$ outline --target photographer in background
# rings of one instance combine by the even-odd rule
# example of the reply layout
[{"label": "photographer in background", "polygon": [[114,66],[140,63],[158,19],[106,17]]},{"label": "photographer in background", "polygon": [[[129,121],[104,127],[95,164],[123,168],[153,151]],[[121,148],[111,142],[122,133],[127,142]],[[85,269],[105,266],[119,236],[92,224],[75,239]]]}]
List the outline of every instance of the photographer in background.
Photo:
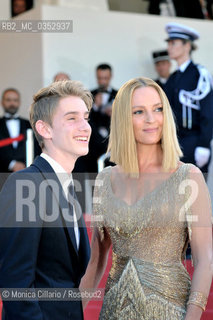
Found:
[{"label": "photographer in background", "polygon": [[100,156],[105,153],[107,149],[109,132],[110,127],[111,113],[112,104],[117,92],[110,84],[112,77],[112,67],[108,64],[101,64],[96,67],[96,75],[98,87],[91,91],[94,99],[94,103],[92,108],[90,112],[90,123],[92,130],[89,146],[89,151],[88,155],[77,160],[75,168],[75,171],[80,172],[98,173],[97,161]]},{"label": "photographer in background", "polygon": [[96,71],[96,75],[98,86],[99,87],[91,91],[94,98],[93,112],[94,111],[98,111],[109,116],[111,116],[111,109],[112,103],[117,93],[117,90],[113,89],[110,85],[110,84],[112,77],[112,68],[110,65],[106,64],[101,64],[97,66]]}]

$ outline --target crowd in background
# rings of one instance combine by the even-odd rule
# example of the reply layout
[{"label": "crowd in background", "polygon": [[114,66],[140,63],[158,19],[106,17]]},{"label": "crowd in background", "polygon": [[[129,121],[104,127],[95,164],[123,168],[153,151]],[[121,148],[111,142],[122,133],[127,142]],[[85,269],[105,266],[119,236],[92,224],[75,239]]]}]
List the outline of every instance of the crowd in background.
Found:
[{"label": "crowd in background", "polygon": [[[175,23],[168,23],[165,28],[168,35],[167,40],[167,48],[160,50],[153,49],[151,53],[155,70],[157,74],[155,81],[165,92],[171,105],[175,117],[179,142],[183,152],[182,162],[195,164],[206,176],[211,158],[211,150],[210,143],[212,139],[213,123],[213,81],[210,72],[201,64],[194,64],[192,54],[196,48],[195,41],[199,39],[199,33],[190,27]],[[97,87],[92,89],[93,103],[89,120],[92,131],[89,146],[89,153],[85,156],[79,158],[76,163],[73,172],[86,174],[81,178],[85,179],[85,175],[92,174],[96,175],[99,170],[98,164],[102,155],[106,155],[109,139],[112,108],[118,89],[112,87],[111,83],[113,76],[113,67],[107,61],[103,61],[97,65],[95,70]],[[4,114],[0,121],[0,173],[10,173],[26,168],[26,133],[30,127],[30,122],[19,115],[21,104],[21,94],[16,88],[10,87],[2,91],[1,102]],[[175,15],[182,17],[203,18],[212,19],[212,1],[193,0],[193,4],[189,10],[185,2],[173,0],[155,1],[150,0],[149,12],[153,14],[161,14],[162,3],[170,10],[172,4]],[[12,15],[16,15],[30,9],[23,5],[28,2],[22,0],[13,0]],[[70,70],[61,70],[53,77],[53,82],[71,80]],[[40,155],[41,150],[35,138],[33,142],[34,156]],[[177,68],[175,72],[171,73],[171,59],[177,63]],[[111,165],[108,154],[103,166]],[[79,198],[84,212],[86,213],[84,200]]]},{"label": "crowd in background", "polygon": [[[212,78],[209,72],[201,65],[194,64],[192,58],[192,53],[196,47],[195,42],[199,37],[199,33],[195,30],[186,26],[175,23],[169,23],[166,27],[166,31],[168,35],[167,41],[168,47],[164,46],[164,50],[156,50],[152,52],[153,63],[158,77],[155,81],[161,86],[166,93],[174,113],[176,120],[179,141],[183,151],[184,156],[181,160],[197,165],[205,175],[207,174],[211,156],[210,142],[212,138],[213,120],[213,91]],[[110,124],[112,105],[117,93],[117,88],[112,87],[111,82],[113,75],[113,67],[108,63],[102,63],[97,66],[95,71],[97,83],[97,87],[91,91],[93,96],[94,101],[90,116],[89,122],[92,128],[92,134],[90,140],[88,155],[78,159],[75,166],[74,172],[79,173],[92,173],[96,175],[98,171],[98,162],[101,156],[106,154],[110,129]],[[23,169],[26,164],[25,134],[30,125],[28,121],[19,116],[19,109],[21,105],[21,96],[16,88],[6,88],[2,94],[1,104],[4,110],[4,115],[0,120],[0,171],[8,173]],[[62,70],[54,76],[53,81],[70,80],[69,70]],[[171,59],[176,61],[177,65],[177,70],[171,74]],[[35,156],[39,154],[41,151],[36,141],[34,143]],[[104,166],[113,164],[109,162],[109,157],[105,159]]]},{"label": "crowd in background", "polygon": [[[213,19],[213,0],[186,0],[188,1],[182,0],[148,0],[149,2],[147,9],[147,13],[160,15],[173,16],[190,18],[203,19]],[[11,16],[13,17],[33,8],[34,4],[34,0],[11,0]]]},{"label": "crowd in background", "polygon": [[182,17],[188,18],[205,19],[213,19],[213,1],[211,0],[189,0],[185,1],[183,0],[149,0],[148,11],[151,14]]}]

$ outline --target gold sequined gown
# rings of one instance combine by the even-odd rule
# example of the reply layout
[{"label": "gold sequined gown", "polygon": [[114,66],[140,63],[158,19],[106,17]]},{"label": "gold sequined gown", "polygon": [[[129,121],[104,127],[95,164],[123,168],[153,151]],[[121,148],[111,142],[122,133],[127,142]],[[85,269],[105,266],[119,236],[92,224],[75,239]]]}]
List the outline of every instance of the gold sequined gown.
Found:
[{"label": "gold sequined gown", "polygon": [[111,238],[113,248],[112,265],[107,282],[103,304],[99,319],[104,320],[183,320],[186,313],[186,303],[188,299],[191,283],[190,277],[182,263],[183,254],[190,235],[190,226],[183,217],[186,213],[184,204],[187,203],[187,194],[180,193],[180,185],[187,177],[190,165],[184,163],[170,177],[161,183],[152,191],[132,205],[128,205],[122,200],[117,198],[113,192],[110,179],[111,173],[111,167],[107,167],[99,174],[97,179],[99,186],[95,187],[94,198],[94,217],[102,237],[104,236],[103,225],[107,228]]}]

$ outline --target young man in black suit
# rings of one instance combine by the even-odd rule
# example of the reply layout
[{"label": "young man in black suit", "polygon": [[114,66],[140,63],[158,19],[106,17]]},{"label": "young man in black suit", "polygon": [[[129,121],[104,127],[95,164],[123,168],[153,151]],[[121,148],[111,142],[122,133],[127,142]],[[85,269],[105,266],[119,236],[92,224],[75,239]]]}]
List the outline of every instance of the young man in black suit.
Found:
[{"label": "young man in black suit", "polygon": [[64,288],[65,297],[59,301],[50,301],[40,300],[37,294],[34,300],[26,301],[20,300],[16,301],[2,300],[5,312],[5,319],[10,320],[56,320],[61,319],[66,320],[83,320],[82,299],[72,300],[72,296],[67,300],[68,289],[78,289],[81,279],[85,272],[90,256],[90,250],[87,233],[82,213],[74,192],[73,186],[72,171],[77,158],[88,153],[88,146],[91,130],[88,121],[88,116],[92,103],[91,94],[77,81],[54,82],[49,87],[41,89],[34,97],[34,101],[31,106],[30,119],[32,127],[42,149],[42,153],[31,166],[10,176],[4,185],[0,195],[0,205],[2,210],[0,217],[0,288],[25,288],[34,292],[40,287],[45,292],[51,289]]}]

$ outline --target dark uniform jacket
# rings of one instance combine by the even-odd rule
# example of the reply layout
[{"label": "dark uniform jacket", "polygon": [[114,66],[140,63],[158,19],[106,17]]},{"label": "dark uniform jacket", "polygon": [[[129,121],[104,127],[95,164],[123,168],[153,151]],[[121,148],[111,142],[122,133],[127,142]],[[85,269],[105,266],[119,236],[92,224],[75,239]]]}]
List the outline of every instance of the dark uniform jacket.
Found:
[{"label": "dark uniform jacket", "polygon": [[[172,74],[166,84],[165,91],[169,100],[176,119],[179,142],[182,148],[184,155],[183,161],[186,162],[195,163],[194,154],[195,148],[198,147],[210,148],[210,142],[212,138],[213,124],[213,93],[211,79],[210,75],[206,69],[197,65],[192,62],[190,63],[184,72],[177,71]],[[190,100],[186,92],[191,92],[194,98]],[[185,101],[181,100],[181,96],[186,97]],[[193,107],[189,107],[186,105],[193,105]],[[199,81],[201,85],[198,86]]]}]

